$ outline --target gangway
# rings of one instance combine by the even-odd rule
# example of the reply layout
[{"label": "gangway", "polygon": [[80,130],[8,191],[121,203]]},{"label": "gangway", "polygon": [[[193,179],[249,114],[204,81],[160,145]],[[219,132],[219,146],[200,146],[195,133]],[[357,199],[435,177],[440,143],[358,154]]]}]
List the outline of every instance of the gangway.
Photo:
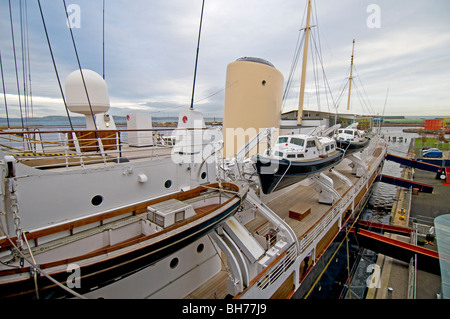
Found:
[{"label": "gangway", "polygon": [[383,174],[382,173],[379,177],[378,181],[398,186],[408,188],[412,187],[418,189],[420,193],[421,192],[428,193],[432,193],[433,191],[433,187],[434,186],[430,185],[409,180],[408,180],[401,178]]},{"label": "gangway", "polygon": [[373,232],[361,229],[357,233],[357,238],[360,245],[374,251],[409,263],[411,259],[414,255],[417,255],[417,268],[438,275],[440,275],[440,270],[439,255],[437,251],[415,245],[395,239]]},{"label": "gangway", "polygon": [[441,166],[416,160],[410,159],[387,153],[385,159],[387,160],[402,164],[411,167],[418,169],[425,170],[437,173],[440,170]]}]

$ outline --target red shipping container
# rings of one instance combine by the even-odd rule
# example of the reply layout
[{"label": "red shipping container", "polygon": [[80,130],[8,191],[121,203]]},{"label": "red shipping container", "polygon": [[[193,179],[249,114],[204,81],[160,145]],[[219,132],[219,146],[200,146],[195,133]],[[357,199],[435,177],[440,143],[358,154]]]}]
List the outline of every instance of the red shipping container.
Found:
[{"label": "red shipping container", "polygon": [[442,120],[440,119],[434,119],[432,120],[425,120],[425,125],[424,129],[427,130],[440,130],[442,126]]}]

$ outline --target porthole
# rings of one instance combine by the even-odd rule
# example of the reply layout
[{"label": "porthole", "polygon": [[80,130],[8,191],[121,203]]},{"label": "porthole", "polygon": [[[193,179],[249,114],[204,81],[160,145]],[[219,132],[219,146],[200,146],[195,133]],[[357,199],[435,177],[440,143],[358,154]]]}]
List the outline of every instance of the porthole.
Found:
[{"label": "porthole", "polygon": [[171,180],[167,180],[164,185],[165,185],[166,188],[170,188],[172,185],[172,181]]},{"label": "porthole", "polygon": [[93,206],[97,206],[101,205],[103,201],[103,197],[100,195],[95,195],[93,198],[92,196],[91,203]]},{"label": "porthole", "polygon": [[203,252],[204,248],[204,244],[202,243],[200,243],[197,247],[197,253],[199,253]]},{"label": "porthole", "polygon": [[266,84],[266,80],[263,80],[262,83],[263,86],[267,85]]},{"label": "porthole", "polygon": [[170,263],[170,268],[173,269],[177,267],[179,262],[179,259],[177,258],[173,258]]},{"label": "porthole", "polygon": [[202,172],[201,177],[203,179],[205,179],[207,175],[206,172]]}]

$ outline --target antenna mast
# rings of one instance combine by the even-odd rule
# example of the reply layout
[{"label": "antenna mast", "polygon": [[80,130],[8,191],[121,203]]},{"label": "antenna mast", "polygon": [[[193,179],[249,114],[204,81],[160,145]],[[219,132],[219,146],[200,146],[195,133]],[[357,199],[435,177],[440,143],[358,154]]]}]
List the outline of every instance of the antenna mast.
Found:
[{"label": "antenna mast", "polygon": [[310,27],[311,5],[311,0],[308,0],[307,15],[307,20],[305,30],[305,42],[303,56],[303,61],[301,79],[300,97],[299,101],[297,119],[297,124],[300,125],[302,124],[303,109],[304,97],[305,85],[306,73],[307,61],[309,41],[310,32],[311,26]]}]

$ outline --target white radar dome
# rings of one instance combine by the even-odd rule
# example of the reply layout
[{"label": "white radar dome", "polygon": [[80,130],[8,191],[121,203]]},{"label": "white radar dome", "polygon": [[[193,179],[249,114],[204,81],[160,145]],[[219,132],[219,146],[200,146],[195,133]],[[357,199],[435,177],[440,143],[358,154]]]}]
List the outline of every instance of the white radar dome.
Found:
[{"label": "white radar dome", "polygon": [[110,104],[107,85],[104,79],[97,73],[88,69],[82,69],[83,79],[79,70],[74,71],[67,76],[65,84],[65,94],[67,106],[71,112],[87,115],[91,115],[91,107],[93,115],[94,114],[107,112],[110,108]]}]

